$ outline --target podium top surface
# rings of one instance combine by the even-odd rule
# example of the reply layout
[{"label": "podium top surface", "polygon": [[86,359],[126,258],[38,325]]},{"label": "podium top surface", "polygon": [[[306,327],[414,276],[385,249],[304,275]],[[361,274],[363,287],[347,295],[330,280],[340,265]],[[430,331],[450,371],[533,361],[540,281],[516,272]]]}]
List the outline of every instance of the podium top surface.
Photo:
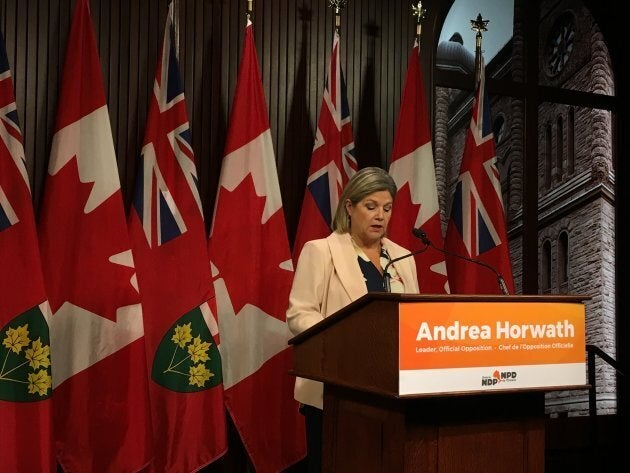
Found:
[{"label": "podium top surface", "polygon": [[449,294],[414,294],[402,293],[370,292],[341,309],[305,331],[295,336],[287,342],[291,345],[297,345],[360,309],[376,301],[390,302],[394,304],[403,303],[446,302],[520,302],[524,303],[533,302],[548,302],[581,303],[592,298],[587,295],[471,295]]}]

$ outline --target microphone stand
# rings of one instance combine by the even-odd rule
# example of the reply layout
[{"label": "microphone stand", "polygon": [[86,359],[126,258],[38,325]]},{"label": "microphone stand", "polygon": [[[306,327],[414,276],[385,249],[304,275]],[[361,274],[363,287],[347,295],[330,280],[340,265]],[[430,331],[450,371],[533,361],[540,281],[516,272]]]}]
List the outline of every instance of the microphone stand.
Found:
[{"label": "microphone stand", "polygon": [[468,261],[485,267],[493,272],[496,276],[498,285],[503,295],[508,295],[510,294],[504,279],[495,268],[488,264],[479,260],[471,258],[449,251],[445,249],[436,247],[430,240],[424,231],[419,228],[413,228],[412,233],[426,245],[425,250],[430,247],[446,255],[448,255]]},{"label": "microphone stand", "polygon": [[428,246],[421,249],[401,256],[390,260],[388,262],[385,266],[383,270],[383,284],[385,292],[391,292],[391,286],[390,279],[391,277],[388,272],[389,267],[394,263],[403,259],[422,253],[428,249]]}]

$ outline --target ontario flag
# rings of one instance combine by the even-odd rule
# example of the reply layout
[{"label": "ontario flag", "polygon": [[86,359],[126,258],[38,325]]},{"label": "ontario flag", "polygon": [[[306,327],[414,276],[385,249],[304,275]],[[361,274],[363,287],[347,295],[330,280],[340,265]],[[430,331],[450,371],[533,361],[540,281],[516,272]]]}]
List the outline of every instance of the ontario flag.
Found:
[{"label": "ontario flag", "polygon": [[190,472],[198,470],[225,453],[227,446],[221,362],[215,300],[208,257],[206,234],[198,186],[198,180],[184,93],[176,53],[172,2],[168,10],[161,51],[157,64],[143,147],[138,164],[134,197],[128,220],[136,262],[144,316],[146,345],[150,374],[150,396],[154,435],[155,455],[150,470],[158,472]]},{"label": "ontario flag", "polygon": [[20,473],[56,471],[52,432],[52,387],[50,342],[48,322],[49,310],[45,292],[32,201],[14,95],[12,78],[2,34],[0,34],[0,342],[0,432],[0,470]]},{"label": "ontario flag", "polygon": [[[443,248],[443,240],[434,164],[422,73],[420,64],[419,43],[417,38],[408,61],[408,68],[403,91],[389,172],[396,182],[398,190],[394,205],[395,209],[388,227],[388,232],[392,239],[412,251],[421,250],[424,246],[412,233],[412,229],[420,227],[424,230],[431,242],[440,248]],[[438,294],[448,293],[449,289],[444,255],[433,248],[429,246],[425,251],[415,256],[421,293]]]},{"label": "ontario flag", "polygon": [[302,207],[293,248],[293,258],[296,262],[303,246],[309,240],[326,237],[330,234],[332,221],[343,187],[357,169],[353,133],[344,77],[340,62],[340,41],[339,32],[335,30],[329,67],[327,72],[315,139]]},{"label": "ontario flag", "polygon": [[[446,249],[453,253],[475,259],[495,269],[503,277],[510,293],[514,291],[512,272],[499,173],[495,163],[497,159],[493,134],[489,100],[485,90],[485,68],[482,60],[480,64],[480,73],[476,88],[470,125],[466,138],[459,176],[456,183],[445,241]],[[496,275],[489,268],[448,255],[446,259],[451,292],[455,294],[502,294]]]},{"label": "ontario flag", "polygon": [[218,308],[226,406],[252,463],[257,473],[280,472],[305,457],[305,435],[303,418],[293,397],[294,377],[290,376],[293,353],[287,342],[291,336],[286,323],[286,309],[293,276],[293,269],[265,100],[256,53],[251,22],[248,20],[222,165],[209,245]]},{"label": "ontario flag", "polygon": [[94,32],[87,0],[76,0],[66,51],[54,134],[39,223],[40,243],[46,288],[52,312],[50,324],[55,438],[58,461],[65,472],[135,472],[149,463],[151,456],[150,420],[142,316],[113,143]]}]

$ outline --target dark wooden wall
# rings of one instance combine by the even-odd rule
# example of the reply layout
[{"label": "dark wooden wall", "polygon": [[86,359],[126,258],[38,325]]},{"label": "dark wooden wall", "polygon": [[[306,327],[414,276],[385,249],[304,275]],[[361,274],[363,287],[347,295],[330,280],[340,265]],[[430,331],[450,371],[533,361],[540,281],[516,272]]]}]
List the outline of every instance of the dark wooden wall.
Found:
[{"label": "dark wooden wall", "polygon": [[[292,240],[300,211],[333,36],[334,14],[326,0],[254,0],[254,31],[276,156],[289,235]],[[200,179],[201,195],[207,221],[211,218],[223,151],[229,112],[234,92],[246,21],[247,0],[180,0],[175,3],[179,27],[180,64]],[[391,150],[402,84],[415,29],[409,0],[350,0],[341,17],[341,63],[345,74],[360,165],[386,165]],[[141,148],[156,62],[169,0],[90,0],[125,202],[129,206],[135,175],[136,160]],[[59,84],[74,0],[0,0],[0,22],[14,79],[18,112],[21,122],[36,212],[40,202],[54,127]]]}]

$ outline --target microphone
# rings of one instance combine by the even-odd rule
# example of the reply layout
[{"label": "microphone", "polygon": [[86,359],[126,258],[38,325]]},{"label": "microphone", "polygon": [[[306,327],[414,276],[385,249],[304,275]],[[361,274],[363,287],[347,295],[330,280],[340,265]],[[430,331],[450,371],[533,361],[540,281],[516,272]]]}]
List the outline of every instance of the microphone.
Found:
[{"label": "microphone", "polygon": [[394,263],[403,259],[422,253],[427,250],[428,246],[424,246],[426,247],[390,260],[388,262],[385,266],[383,270],[383,285],[385,292],[391,292],[390,279],[391,277],[388,272],[389,267]]},{"label": "microphone", "polygon": [[420,228],[413,228],[412,231],[413,235],[421,240],[426,245],[425,248],[431,247],[444,254],[456,257],[482,266],[492,271],[496,276],[498,285],[503,295],[509,295],[509,291],[504,279],[495,268],[488,264],[479,260],[471,258],[437,247],[431,242],[426,233]]}]

